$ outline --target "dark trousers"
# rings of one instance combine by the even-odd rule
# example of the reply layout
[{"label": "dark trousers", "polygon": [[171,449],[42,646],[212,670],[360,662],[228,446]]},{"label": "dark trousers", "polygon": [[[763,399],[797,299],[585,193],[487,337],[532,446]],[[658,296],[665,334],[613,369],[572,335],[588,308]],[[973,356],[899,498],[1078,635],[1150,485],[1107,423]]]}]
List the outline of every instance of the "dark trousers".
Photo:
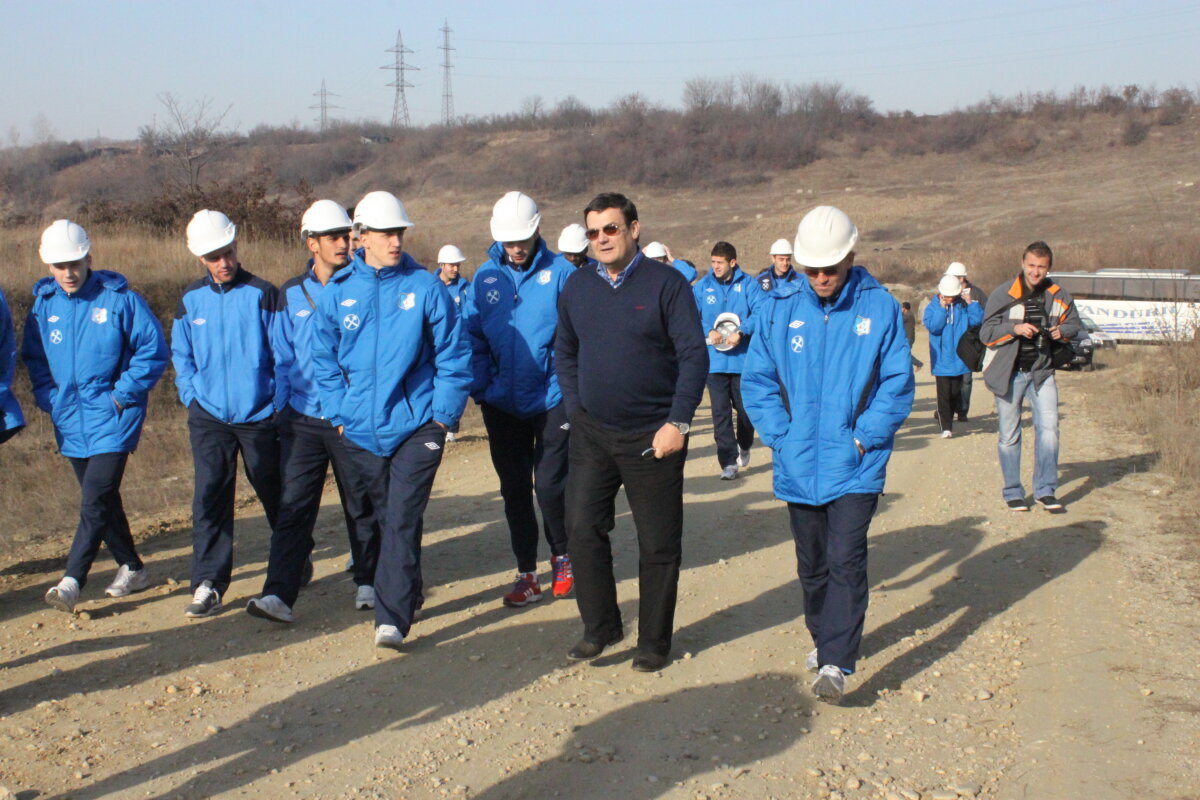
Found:
[{"label": "dark trousers", "polygon": [[568,463],[569,425],[563,404],[529,418],[518,418],[487,404],[480,405],[488,435],[491,458],[499,478],[505,513],[519,572],[533,572],[537,570],[538,523],[534,508],[534,493],[541,511],[545,537],[554,556],[566,555],[565,498]]},{"label": "dark trousers", "polygon": [[408,437],[391,456],[381,457],[348,440],[344,440],[346,450],[376,511],[381,530],[379,558],[374,583],[376,599],[375,616],[377,625],[395,625],[404,636],[408,635],[422,590],[420,557],[423,516],[444,451],[445,431],[431,420]]},{"label": "dark trousers", "polygon": [[[722,468],[734,465],[739,455],[739,448],[746,451],[751,447],[755,433],[753,426],[744,409],[740,389],[740,374],[732,373],[710,373],[707,378],[707,388],[709,393],[713,427],[719,464]],[[733,415],[735,408],[737,415],[735,431]]]},{"label": "dark trousers", "polygon": [[966,417],[969,411],[973,382],[973,374],[967,371],[961,378],[961,385],[960,396],[956,411],[960,417]]},{"label": "dark trousers", "polygon": [[262,504],[268,523],[273,531],[277,523],[281,491],[279,438],[275,422],[226,423],[211,415],[194,401],[189,408],[188,423],[195,473],[193,508],[193,553],[191,579],[193,589],[207,579],[223,597],[230,583],[233,563],[234,510],[237,455],[241,453],[245,473]]},{"label": "dark trousers", "polygon": [[120,495],[120,487],[129,453],[107,453],[84,458],[68,458],[81,488],[81,496],[79,522],[68,558],[66,576],[74,578],[82,588],[103,541],[118,565],[125,565],[134,570],[141,570],[143,563],[137,554]]},{"label": "dark trousers", "polygon": [[567,499],[568,548],[573,564],[577,602],[585,629],[584,638],[594,643],[607,643],[622,634],[623,628],[616,592],[610,535],[613,526],[614,502],[618,489],[624,485],[637,533],[639,550],[639,616],[638,649],[666,656],[670,650],[682,552],[683,505],[683,469],[688,447],[660,461],[643,459],[640,454],[650,446],[656,431],[641,433],[614,432],[601,427],[584,411],[572,418]]},{"label": "dark trousers", "polygon": [[868,601],[867,536],[869,525],[877,505],[878,494],[847,494],[821,506],[788,503],[791,526],[797,555],[797,571],[803,590],[806,625],[817,648],[820,665],[834,665],[853,673],[858,658]]},{"label": "dark trousers", "polygon": [[314,548],[313,531],[316,523],[328,468],[331,463],[347,529],[356,585],[373,585],[379,553],[380,534],[372,503],[358,474],[353,468],[340,435],[327,420],[306,416],[288,407],[283,413],[279,426],[282,458],[282,496],[278,520],[273,530],[267,574],[262,595],[274,594],[291,607],[297,600],[306,564]]},{"label": "dark trousers", "polygon": [[952,431],[955,413],[960,406],[962,386],[963,386],[962,376],[935,376],[937,411],[938,422],[942,431]]}]

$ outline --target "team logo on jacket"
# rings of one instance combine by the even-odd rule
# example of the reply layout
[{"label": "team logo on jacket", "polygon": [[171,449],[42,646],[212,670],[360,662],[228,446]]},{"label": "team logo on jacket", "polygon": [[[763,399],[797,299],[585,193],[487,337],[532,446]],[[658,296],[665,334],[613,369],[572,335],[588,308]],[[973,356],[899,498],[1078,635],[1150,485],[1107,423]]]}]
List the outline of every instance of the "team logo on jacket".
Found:
[{"label": "team logo on jacket", "polygon": [[58,329],[53,329],[49,335],[49,339],[52,344],[58,344],[62,342],[63,337],[61,331]]},{"label": "team logo on jacket", "polygon": [[57,315],[53,315],[49,317],[47,321],[50,323],[54,323],[58,322],[60,318]]},{"label": "team logo on jacket", "polygon": [[499,302],[501,296],[499,290],[493,289],[486,292],[485,298],[489,304],[495,304]]},{"label": "team logo on jacket", "polygon": [[344,300],[339,304],[345,307],[350,307],[357,303],[356,299],[348,298]]},{"label": "team logo on jacket", "polygon": [[296,312],[296,316],[301,318],[305,318],[311,314],[311,309],[301,309]]},{"label": "team logo on jacket", "polygon": [[400,293],[398,300],[398,307],[402,310],[409,310],[415,307],[415,293]]},{"label": "team logo on jacket", "polygon": [[551,281],[553,276],[549,270],[543,270],[538,276],[537,280],[538,284],[542,285],[546,285]]},{"label": "team logo on jacket", "polygon": [[104,324],[108,319],[108,312],[107,308],[99,307],[101,308],[92,308],[91,321],[97,324]]},{"label": "team logo on jacket", "polygon": [[194,325],[201,326],[206,323],[206,318],[197,318],[191,321]]},{"label": "team logo on jacket", "polygon": [[799,353],[803,350],[805,342],[803,335],[796,335],[791,338],[790,343],[791,350],[795,353]]},{"label": "team logo on jacket", "polygon": [[857,316],[854,330],[857,335],[862,336],[869,335],[871,328],[871,319],[865,317]]},{"label": "team logo on jacket", "polygon": [[360,318],[355,314],[348,314],[343,318],[342,323],[343,327],[349,331],[356,331],[360,326]]},{"label": "team logo on jacket", "polygon": [[716,304],[717,298],[713,295],[708,295],[706,298],[706,303],[711,305]]},{"label": "team logo on jacket", "polygon": [[805,324],[803,320],[796,319],[789,323],[788,327],[792,329],[797,329]]},{"label": "team logo on jacket", "polygon": [[740,283],[734,286],[734,291],[739,293],[742,291],[742,287]]},{"label": "team logo on jacket", "polygon": [[486,284],[494,284],[498,279],[494,276],[488,276],[482,281]]}]

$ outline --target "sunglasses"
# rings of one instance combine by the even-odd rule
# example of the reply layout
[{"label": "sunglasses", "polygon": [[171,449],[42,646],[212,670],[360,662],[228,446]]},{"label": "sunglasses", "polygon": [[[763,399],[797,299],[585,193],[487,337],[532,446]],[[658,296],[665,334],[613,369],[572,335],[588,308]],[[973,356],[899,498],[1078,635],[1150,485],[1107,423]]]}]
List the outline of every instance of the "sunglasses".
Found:
[{"label": "sunglasses", "polygon": [[625,227],[612,222],[599,229],[586,228],[585,235],[588,241],[593,241],[597,240],[602,232],[609,237],[613,237]]},{"label": "sunglasses", "polygon": [[831,276],[836,276],[838,272],[838,266],[832,266],[823,268],[805,267],[804,270],[806,276],[815,277],[819,275]]}]

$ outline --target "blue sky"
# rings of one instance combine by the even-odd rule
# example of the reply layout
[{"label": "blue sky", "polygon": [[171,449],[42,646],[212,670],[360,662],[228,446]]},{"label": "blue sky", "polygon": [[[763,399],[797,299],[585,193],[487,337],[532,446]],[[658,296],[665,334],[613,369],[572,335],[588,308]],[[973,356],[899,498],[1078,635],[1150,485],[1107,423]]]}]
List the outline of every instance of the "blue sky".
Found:
[{"label": "blue sky", "polygon": [[400,28],[414,67],[407,99],[414,124],[439,120],[442,89],[440,27],[449,21],[455,112],[477,116],[518,110],[530,96],[539,95],[548,107],[570,94],[595,107],[635,91],[663,105],[679,105],[684,82],[691,77],[726,77],[745,73],[789,82],[835,81],[874,100],[876,109],[936,113],[979,101],[988,95],[1047,90],[1068,91],[1075,85],[1200,86],[1200,2],[949,2],[945,0],[894,2],[777,2],[770,0],[693,0],[689,2],[565,2],[423,3],[365,0],[348,3],[313,2],[130,0],[0,0],[5,46],[0,51],[5,101],[0,109],[0,144],[28,143],[47,131],[61,138],[134,137],[139,127],[164,116],[157,96],[168,91],[187,104],[208,97],[216,108],[230,107],[226,126],[245,132],[262,123],[315,125],[314,94],[326,80],[333,118],[389,120],[392,108],[388,49]]}]

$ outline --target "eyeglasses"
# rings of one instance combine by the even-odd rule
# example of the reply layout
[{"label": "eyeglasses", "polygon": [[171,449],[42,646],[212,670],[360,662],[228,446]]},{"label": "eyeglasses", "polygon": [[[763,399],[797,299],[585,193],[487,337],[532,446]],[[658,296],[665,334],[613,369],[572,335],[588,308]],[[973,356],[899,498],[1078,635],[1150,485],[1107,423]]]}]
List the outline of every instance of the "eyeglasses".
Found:
[{"label": "eyeglasses", "polygon": [[839,268],[837,265],[823,268],[807,267],[803,269],[807,277],[815,277],[819,275],[823,275],[832,277],[837,275]]},{"label": "eyeglasses", "polygon": [[619,225],[615,223],[609,223],[598,229],[594,229],[590,228],[585,230],[585,236],[589,241],[593,241],[597,240],[602,232],[609,237],[613,237],[626,226]]}]

